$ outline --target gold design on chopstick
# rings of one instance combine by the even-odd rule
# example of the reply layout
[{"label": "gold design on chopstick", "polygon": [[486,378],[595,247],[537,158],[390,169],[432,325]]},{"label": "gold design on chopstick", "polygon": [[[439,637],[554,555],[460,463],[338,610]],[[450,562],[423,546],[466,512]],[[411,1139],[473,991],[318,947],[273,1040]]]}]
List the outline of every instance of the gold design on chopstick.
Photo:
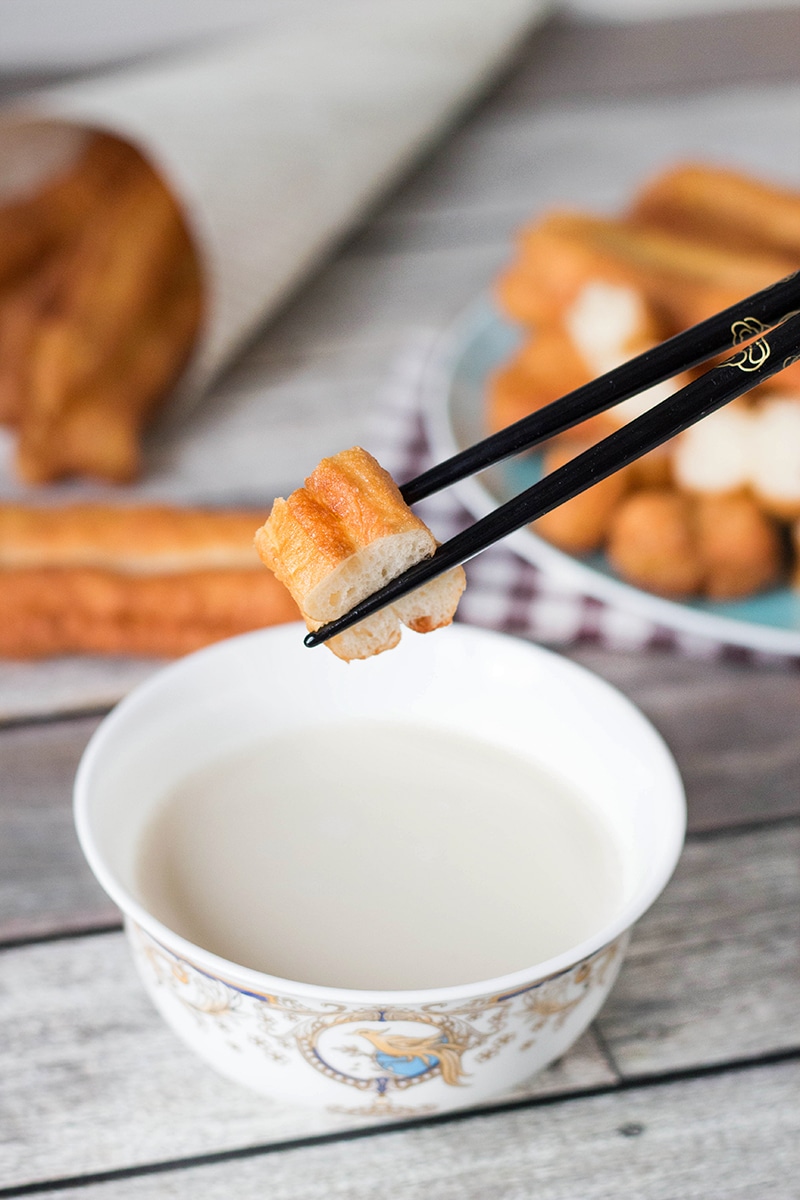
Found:
[{"label": "gold design on chopstick", "polygon": [[753,317],[746,317],[732,323],[731,330],[733,344],[738,345],[744,342],[750,342],[739,353],[722,364],[727,367],[735,367],[746,372],[752,372],[758,370],[770,356],[771,350],[769,343],[764,338],[757,335],[769,332],[770,327]]}]

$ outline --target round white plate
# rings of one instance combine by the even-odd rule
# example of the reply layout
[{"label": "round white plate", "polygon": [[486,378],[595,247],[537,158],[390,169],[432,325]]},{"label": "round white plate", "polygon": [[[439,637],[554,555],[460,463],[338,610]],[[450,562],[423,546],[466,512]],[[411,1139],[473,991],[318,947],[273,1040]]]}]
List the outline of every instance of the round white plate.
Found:
[{"label": "round white plate", "polygon": [[[788,587],[776,588],[742,600],[721,603],[698,599],[678,603],[640,590],[617,578],[601,553],[579,559],[557,549],[525,528],[505,540],[515,552],[567,586],[661,625],[680,631],[754,649],[785,654],[800,654],[800,592]],[[488,373],[507,360],[520,338],[518,330],[502,319],[487,300],[475,304],[440,340],[423,380],[425,421],[435,460],[442,460],[486,436],[484,420],[485,390]],[[455,486],[454,490],[473,517],[482,517],[535,482],[541,475],[541,457],[535,453],[509,460]]]}]

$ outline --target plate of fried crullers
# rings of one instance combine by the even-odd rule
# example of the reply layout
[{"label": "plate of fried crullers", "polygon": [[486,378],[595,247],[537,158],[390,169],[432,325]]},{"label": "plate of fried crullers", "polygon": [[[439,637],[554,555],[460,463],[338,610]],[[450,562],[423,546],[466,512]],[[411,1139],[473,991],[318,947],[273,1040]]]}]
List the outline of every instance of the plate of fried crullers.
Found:
[{"label": "plate of fried crullers", "polygon": [[[652,346],[800,268],[800,194],[731,169],[685,162],[647,180],[622,215],[603,216],[567,209],[546,212],[520,230],[514,257],[496,281],[493,297],[474,306],[449,334],[438,362],[438,394],[429,424],[437,457],[452,453],[521,418]],[[711,415],[664,446],[541,518],[510,541],[521,555],[577,589],[675,629],[769,651],[800,653],[800,362],[796,362],[762,386]],[[690,381],[689,372],[626,401],[528,453],[461,484],[460,498],[480,517]]]}]

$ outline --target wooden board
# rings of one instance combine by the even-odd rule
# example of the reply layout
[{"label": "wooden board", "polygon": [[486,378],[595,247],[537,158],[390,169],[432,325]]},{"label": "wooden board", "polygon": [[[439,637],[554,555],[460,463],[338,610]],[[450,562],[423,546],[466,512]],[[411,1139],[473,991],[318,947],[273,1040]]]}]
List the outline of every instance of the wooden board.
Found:
[{"label": "wooden board", "polygon": [[689,842],[668,890],[638,925],[620,979],[597,1023],[621,1075],[636,1077],[800,1048],[800,1006],[797,1001],[800,978],[800,824],[792,824]]},{"label": "wooden board", "polygon": [[568,651],[568,656],[607,679],[632,699],[655,724],[675,755],[687,792],[690,830],[697,831],[800,815],[800,678],[796,666],[779,663],[754,665],[722,661],[705,662],[676,654],[622,653],[582,647]]},{"label": "wooden board", "polygon": [[118,912],[96,883],[81,854],[73,826],[71,800],[72,782],[80,755],[100,718],[63,721],[0,729],[0,775],[2,799],[0,806],[0,942],[120,923]]},{"label": "wooden board", "polygon": [[[0,1178],[48,1178],[297,1137],[330,1130],[332,1122],[272,1106],[217,1078],[177,1042],[151,1008],[135,978],[122,935],[113,933],[6,950],[0,957],[0,1027],[15,1030],[0,1080],[1,1126],[15,1132],[0,1153]],[[690,844],[673,882],[638,928],[619,981],[598,1021],[611,1066],[592,1039],[586,1040],[549,1076],[538,1079],[533,1090],[559,1093],[615,1084],[616,1073],[635,1079],[800,1047],[800,1016],[796,1000],[800,952],[795,917],[800,900],[799,827],[793,826],[705,838]],[[94,1131],[90,1141],[68,1137],[76,1122]]]},{"label": "wooden board", "polygon": [[[344,1141],[200,1165],[99,1183],[91,1189],[92,1200],[196,1200],[264,1200],[328,1200],[332,1197],[367,1200],[386,1194],[396,1200],[494,1200],[621,1200],[713,1200],[796,1200],[800,1157],[800,1065],[791,1062],[767,1068],[570,1101]],[[52,1190],[53,1200],[81,1200],[88,1192],[81,1187]]]}]

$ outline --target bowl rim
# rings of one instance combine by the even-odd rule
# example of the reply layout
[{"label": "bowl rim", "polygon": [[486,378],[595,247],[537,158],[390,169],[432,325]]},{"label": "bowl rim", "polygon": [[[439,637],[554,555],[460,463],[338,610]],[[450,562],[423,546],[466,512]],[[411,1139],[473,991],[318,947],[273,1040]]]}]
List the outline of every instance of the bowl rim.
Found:
[{"label": "bowl rim", "polygon": [[120,727],[168,682],[203,661],[226,656],[230,649],[250,642],[292,637],[302,638],[306,631],[302,622],[269,627],[222,640],[169,664],[132,689],[103,719],[87,744],[77,769],[73,793],[73,816],[79,844],[89,866],[102,888],[121,910],[127,927],[131,921],[168,953],[200,972],[241,993],[265,999],[276,995],[352,1006],[379,1005],[404,1008],[455,1002],[530,989],[577,966],[621,938],[650,907],[672,875],[683,848],[686,828],[686,800],[682,779],[670,749],[654,725],[624,693],[587,668],[531,641],[458,621],[438,636],[514,643],[517,650],[546,662],[551,669],[613,696],[640,727],[663,771],[662,805],[669,819],[653,870],[607,923],[586,939],[553,957],[504,975],[447,986],[406,989],[359,989],[297,981],[237,964],[197,945],[168,927],[152,914],[106,865],[93,834],[89,813],[91,780],[98,760]]}]

